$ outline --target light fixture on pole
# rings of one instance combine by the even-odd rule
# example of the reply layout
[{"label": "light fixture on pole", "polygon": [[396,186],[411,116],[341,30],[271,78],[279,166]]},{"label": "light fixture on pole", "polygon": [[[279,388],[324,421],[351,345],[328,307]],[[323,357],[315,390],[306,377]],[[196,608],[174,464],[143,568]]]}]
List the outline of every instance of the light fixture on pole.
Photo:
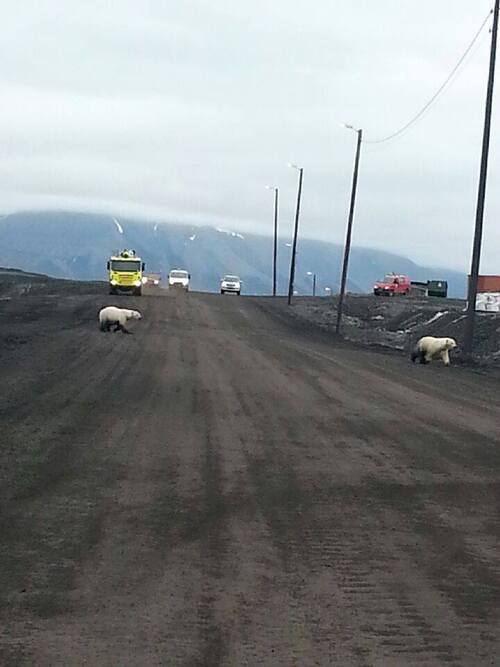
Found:
[{"label": "light fixture on pole", "polygon": [[292,299],[294,282],[296,254],[298,230],[300,210],[301,195],[302,191],[303,168],[289,162],[288,166],[299,171],[299,177],[297,195],[295,218],[293,242],[292,243],[292,250],[289,281],[288,296],[288,305],[290,305]]},{"label": "light fixture on pole", "polygon": [[357,132],[357,141],[353,177],[349,212],[343,261],[340,290],[337,311],[337,316],[336,329],[337,335],[340,331],[344,298],[347,279],[348,266],[351,242],[353,221],[357,187],[360,152],[362,140],[362,129],[358,129],[351,125],[345,124],[341,124],[346,128]]},{"label": "light fixture on pole", "polygon": [[279,191],[278,187],[266,186],[266,189],[270,190],[274,190],[274,232],[273,239],[274,237],[273,246],[273,270],[272,268],[273,276],[272,295],[276,297],[277,289],[276,291],[277,278],[277,254],[278,232],[278,207]]}]

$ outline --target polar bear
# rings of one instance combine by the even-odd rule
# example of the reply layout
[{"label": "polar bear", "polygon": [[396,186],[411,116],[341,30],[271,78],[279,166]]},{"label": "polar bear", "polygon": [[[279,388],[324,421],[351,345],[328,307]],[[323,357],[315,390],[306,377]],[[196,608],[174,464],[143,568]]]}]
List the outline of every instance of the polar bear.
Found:
[{"label": "polar bear", "polygon": [[129,334],[131,333],[125,326],[126,321],[130,319],[142,319],[142,315],[138,311],[134,310],[123,309],[113,306],[107,306],[100,310],[99,315],[100,330],[104,332],[106,331],[110,331],[110,327],[114,325],[115,327],[113,331],[121,330],[124,334]]},{"label": "polar bear", "polygon": [[412,362],[414,362],[418,359],[421,364],[427,363],[434,359],[441,358],[446,366],[450,365],[449,350],[456,348],[457,346],[455,339],[446,337],[440,338],[429,336],[427,336],[420,339],[417,343],[411,355]]}]

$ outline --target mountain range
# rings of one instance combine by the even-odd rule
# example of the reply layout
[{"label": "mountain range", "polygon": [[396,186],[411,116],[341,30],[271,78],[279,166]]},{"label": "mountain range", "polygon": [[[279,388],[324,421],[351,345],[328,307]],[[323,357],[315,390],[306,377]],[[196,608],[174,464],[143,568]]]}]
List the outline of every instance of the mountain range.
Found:
[{"label": "mountain range", "polygon": [[[192,290],[218,291],[221,276],[226,273],[237,274],[242,278],[244,294],[270,294],[272,283],[272,238],[252,234],[243,234],[226,228],[159,222],[147,222],[94,214],[58,211],[13,213],[0,218],[0,265],[49,275],[54,277],[81,280],[106,280],[106,263],[109,256],[124,248],[134,249],[146,263],[146,271],[160,272],[164,278],[171,268],[185,268],[192,274]],[[348,289],[353,292],[370,292],[374,282],[390,272],[408,274],[412,280],[442,279],[448,281],[450,296],[463,297],[465,293],[466,275],[453,270],[420,266],[406,257],[368,248],[353,247],[350,256]],[[326,294],[325,288],[338,289],[343,249],[341,245],[299,237],[297,255],[295,287],[299,294],[311,294],[312,282],[309,272],[317,274],[317,295]],[[292,239],[280,237],[278,249],[278,292],[284,294],[287,290]]]}]

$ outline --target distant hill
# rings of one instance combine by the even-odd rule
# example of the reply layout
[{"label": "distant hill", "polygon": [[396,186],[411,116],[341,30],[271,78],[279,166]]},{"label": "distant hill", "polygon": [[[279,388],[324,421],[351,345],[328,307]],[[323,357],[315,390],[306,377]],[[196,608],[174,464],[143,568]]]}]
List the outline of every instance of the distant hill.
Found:
[{"label": "distant hill", "polygon": [[[144,260],[149,270],[166,275],[171,268],[186,268],[192,273],[192,289],[203,291],[218,291],[220,277],[226,273],[238,273],[244,282],[244,292],[248,294],[269,294],[271,289],[272,238],[240,233],[216,227],[146,222],[93,214],[65,212],[26,212],[7,215],[0,219],[0,265],[49,275],[54,277],[83,280],[106,280],[106,262],[110,254],[124,248],[133,248]],[[349,267],[349,290],[355,292],[370,292],[374,281],[391,271],[409,274],[413,280],[442,279],[448,280],[450,296],[464,297],[466,279],[462,273],[445,269],[422,267],[404,257],[376,250],[353,247]],[[325,293],[325,287],[338,288],[343,248],[337,244],[299,238],[296,273],[296,288],[300,294],[311,293],[311,279],[306,274],[308,270],[317,274],[317,294]],[[278,269],[279,293],[286,293],[290,259],[290,238],[281,238],[279,244]]]},{"label": "distant hill", "polygon": [[106,284],[98,281],[84,281],[67,279],[55,278],[42,274],[27,272],[16,269],[7,269],[0,266],[0,300],[22,295],[38,296],[64,294],[71,292],[71,294],[101,294],[106,293]]}]

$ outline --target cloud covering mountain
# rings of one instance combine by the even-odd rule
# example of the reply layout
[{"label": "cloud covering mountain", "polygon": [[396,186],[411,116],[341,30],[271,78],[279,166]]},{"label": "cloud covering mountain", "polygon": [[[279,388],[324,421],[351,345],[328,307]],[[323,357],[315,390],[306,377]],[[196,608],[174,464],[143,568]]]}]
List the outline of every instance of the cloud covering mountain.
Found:
[{"label": "cloud covering mountain", "polygon": [[[305,167],[302,224],[304,236],[343,243],[356,135],[338,126],[341,120],[363,128],[366,142],[384,137],[405,124],[431,97],[452,69],[491,8],[491,0],[422,0],[418,3],[381,0],[375,2],[282,0],[243,2],[225,0],[85,2],[78,0],[25,0],[21,3],[3,3],[0,78],[0,211],[53,209],[78,210],[128,217],[210,223],[242,232],[269,233],[272,214],[272,194],[263,190],[266,184],[280,186],[281,221],[292,227],[297,175],[285,166],[291,160]],[[363,144],[354,236],[356,244],[414,257],[417,261],[468,270],[474,221],[489,46],[487,26],[444,95],[409,132],[386,144]],[[493,185],[500,179],[499,105],[495,99],[484,237],[483,272],[498,272],[500,193]]]},{"label": "cloud covering mountain", "polygon": [[[272,238],[244,233],[218,226],[199,226],[138,221],[111,216],[64,212],[14,213],[0,219],[0,265],[48,274],[55,277],[79,279],[106,279],[106,263],[109,256],[122,248],[133,248],[146,262],[148,271],[160,271],[164,277],[171,268],[186,268],[191,272],[193,289],[218,292],[221,275],[235,272],[244,280],[244,293],[269,294],[271,290]],[[431,269],[420,266],[406,258],[376,250],[352,247],[348,284],[351,291],[370,291],[374,281],[391,271],[408,273],[414,281],[435,278],[448,279],[450,287],[450,295],[463,296],[465,279],[463,274],[445,269]],[[318,294],[325,294],[325,287],[338,288],[343,246],[299,238],[296,273],[296,287],[300,294],[310,293],[312,286],[308,271],[317,274]],[[287,290],[291,249],[289,237],[281,235],[279,243],[278,264],[279,291],[283,294]]]}]

